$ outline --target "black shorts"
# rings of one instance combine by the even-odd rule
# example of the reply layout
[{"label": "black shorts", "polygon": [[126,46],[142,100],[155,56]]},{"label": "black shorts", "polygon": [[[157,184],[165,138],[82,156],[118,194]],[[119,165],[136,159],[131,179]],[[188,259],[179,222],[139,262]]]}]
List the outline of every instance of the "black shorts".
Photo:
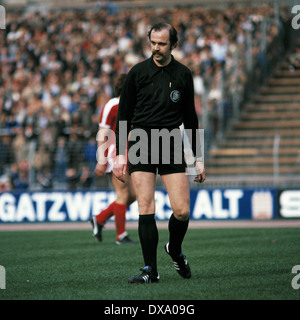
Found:
[{"label": "black shorts", "polygon": [[[184,152],[183,143],[180,130],[179,128],[159,129],[155,129],[135,128],[134,131],[131,131],[130,138],[128,145],[128,160],[129,174],[135,171],[152,172],[161,175],[176,173],[186,172],[186,164],[184,156]],[[135,131],[139,129],[143,131]]]}]

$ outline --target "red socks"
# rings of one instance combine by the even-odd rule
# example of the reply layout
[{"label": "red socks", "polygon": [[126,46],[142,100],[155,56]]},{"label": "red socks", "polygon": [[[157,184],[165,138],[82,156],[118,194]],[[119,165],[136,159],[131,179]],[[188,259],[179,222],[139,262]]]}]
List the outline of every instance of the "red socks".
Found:
[{"label": "red socks", "polygon": [[96,217],[97,222],[100,224],[104,224],[114,213],[114,203],[116,202],[113,202],[105,209],[99,213]]},{"label": "red socks", "polygon": [[96,217],[97,222],[100,224],[104,224],[110,217],[114,215],[117,236],[117,240],[121,240],[118,238],[124,234],[125,236],[125,228],[126,216],[127,206],[123,204],[120,204],[115,201],[114,202],[110,204],[107,208],[100,212]]},{"label": "red socks", "polygon": [[125,228],[126,216],[127,206],[123,204],[121,204],[114,202],[114,209],[115,223],[117,236],[117,240],[122,240],[118,237],[122,236],[125,232]]}]

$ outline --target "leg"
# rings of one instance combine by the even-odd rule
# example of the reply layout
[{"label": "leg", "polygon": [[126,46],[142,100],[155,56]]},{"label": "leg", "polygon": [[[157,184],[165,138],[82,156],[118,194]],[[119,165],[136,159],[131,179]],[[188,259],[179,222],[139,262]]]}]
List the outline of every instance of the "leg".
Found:
[{"label": "leg", "polygon": [[125,226],[126,222],[126,214],[127,208],[131,203],[135,201],[135,195],[129,175],[127,174],[125,178],[125,182],[124,183],[119,180],[113,175],[111,175],[111,181],[115,191],[116,191],[116,199],[114,203],[113,209],[113,213],[115,218],[116,234],[116,243],[119,244],[123,241],[127,240],[132,243],[127,234]]},{"label": "leg", "polygon": [[173,213],[169,221],[169,252],[171,256],[177,256],[181,254],[182,250],[181,246],[188,227],[189,220],[190,202],[189,185],[188,176],[184,173],[175,173],[171,174],[162,175],[162,180],[165,186],[169,196],[171,206]]},{"label": "leg", "polygon": [[131,177],[133,186],[136,193],[136,197],[138,202],[139,214],[142,215],[153,214],[155,211],[155,201],[154,197],[155,191],[155,184],[156,176],[153,172],[148,172],[136,171],[131,173]]},{"label": "leg", "polygon": [[158,232],[155,219],[155,201],[154,196],[156,175],[151,172],[146,172],[136,171],[131,174],[131,177],[136,194],[138,203],[139,211],[139,222],[138,229],[142,250],[145,266],[150,266],[153,272],[153,273],[157,274],[157,254],[158,236]]},{"label": "leg", "polygon": [[189,219],[190,205],[190,196],[189,183],[188,176],[184,173],[173,173],[171,174],[162,175],[161,177],[169,196],[171,207],[173,211],[175,218],[181,221],[185,221]]},{"label": "leg", "polygon": [[111,182],[115,191],[116,191],[116,202],[120,204],[126,205],[127,207],[136,200],[136,198],[134,190],[130,176],[127,174],[125,177],[125,181],[124,183],[119,180],[113,175],[111,175]]},{"label": "leg", "polygon": [[[113,174],[109,173],[110,178],[115,191],[116,191],[116,200],[110,204],[107,208],[103,210],[96,216],[91,218],[91,224],[92,222],[94,236],[100,241],[102,241],[102,229],[107,220],[114,215],[115,219],[117,237],[116,242],[118,245],[122,239],[125,244],[126,239],[126,243],[135,243],[130,240],[125,229],[126,217],[126,211],[128,206],[136,199],[134,190],[132,184],[131,180],[128,174],[127,174],[125,183],[119,181]],[[125,240],[123,238],[127,237]]]},{"label": "leg", "polygon": [[189,188],[188,177],[183,173],[174,173],[172,174],[164,175],[162,178],[168,192],[173,213],[169,221],[169,243],[166,244],[165,247],[166,252],[170,255],[173,261],[176,270],[182,278],[191,278],[191,272],[190,267],[186,258],[182,253],[182,249],[181,246],[188,227],[189,219]]},{"label": "leg", "polygon": [[93,215],[90,219],[93,229],[93,234],[96,239],[101,242],[102,240],[102,230],[104,226],[104,225],[109,218],[113,216],[114,213],[115,201],[114,201],[106,208],[96,215]]}]

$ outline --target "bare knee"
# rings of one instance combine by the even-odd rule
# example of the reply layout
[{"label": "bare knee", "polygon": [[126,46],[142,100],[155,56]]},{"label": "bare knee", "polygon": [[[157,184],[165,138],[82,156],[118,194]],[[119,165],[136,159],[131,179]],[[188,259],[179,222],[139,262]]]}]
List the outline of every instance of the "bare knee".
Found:
[{"label": "bare knee", "polygon": [[138,203],[139,211],[140,214],[150,214],[155,212],[155,202],[154,200],[150,200],[138,199]]},{"label": "bare knee", "polygon": [[174,210],[173,213],[176,219],[180,221],[187,221],[189,218],[190,214],[189,210],[184,209],[182,210]]}]

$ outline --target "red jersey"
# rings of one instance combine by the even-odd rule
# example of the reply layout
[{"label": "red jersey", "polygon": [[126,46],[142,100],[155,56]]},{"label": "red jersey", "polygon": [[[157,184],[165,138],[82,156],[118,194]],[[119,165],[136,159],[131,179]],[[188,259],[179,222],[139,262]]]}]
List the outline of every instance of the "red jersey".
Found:
[{"label": "red jersey", "polygon": [[[115,97],[115,98],[110,99],[104,106],[101,111],[100,115],[99,124],[99,130],[101,127],[104,128],[110,129],[115,132],[119,102],[119,98]],[[110,136],[108,149],[105,152],[105,156],[107,157],[106,170],[107,173],[112,172],[114,160],[116,156],[115,137],[114,133],[110,135]]]},{"label": "red jersey", "polygon": [[115,132],[117,117],[119,102],[119,98],[115,97],[115,98],[110,99],[104,106],[101,111],[100,115],[99,126],[112,129]]}]

